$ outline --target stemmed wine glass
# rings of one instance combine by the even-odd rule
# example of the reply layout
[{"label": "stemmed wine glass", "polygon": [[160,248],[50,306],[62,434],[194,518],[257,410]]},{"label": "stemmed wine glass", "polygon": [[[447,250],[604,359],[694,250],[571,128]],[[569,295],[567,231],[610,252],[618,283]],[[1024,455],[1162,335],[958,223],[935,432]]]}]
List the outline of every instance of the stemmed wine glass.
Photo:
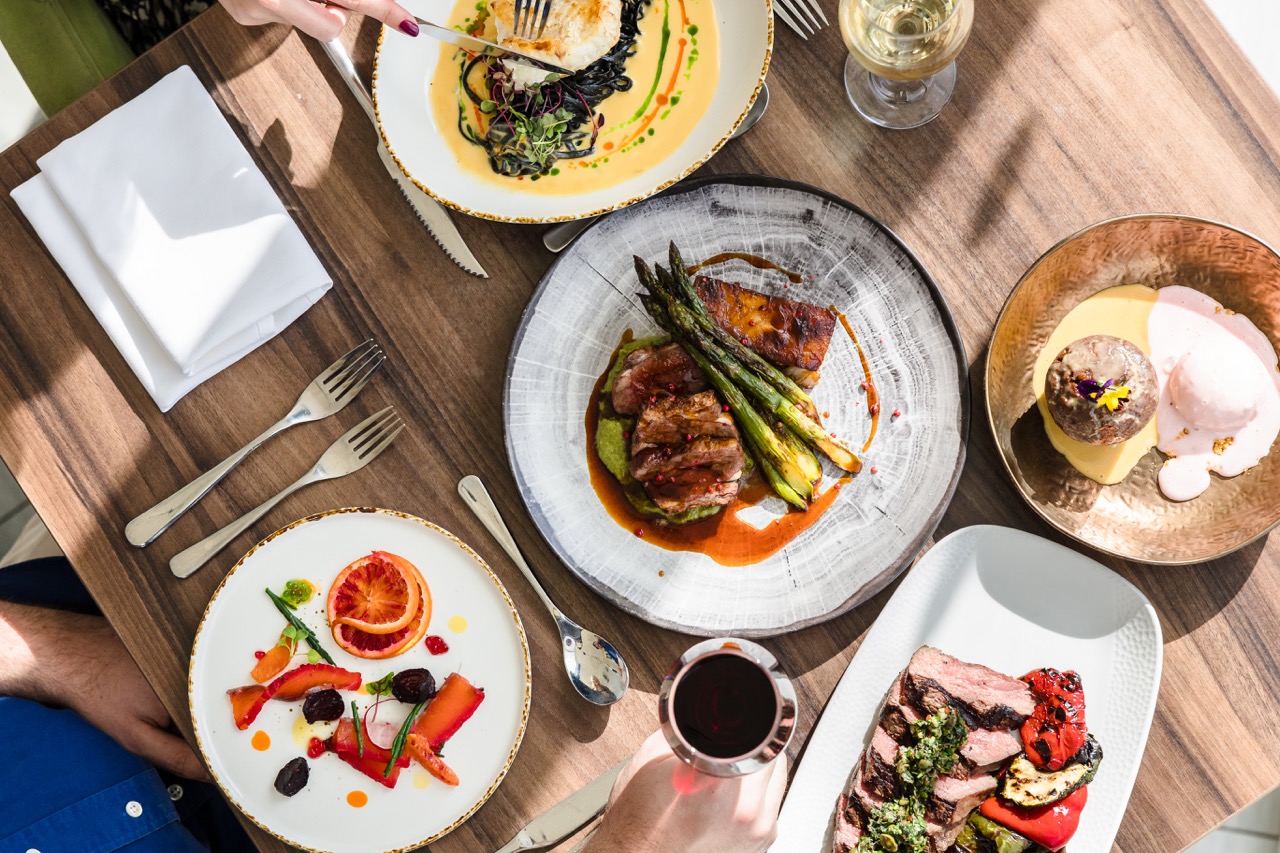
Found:
[{"label": "stemmed wine glass", "polygon": [[850,52],[844,68],[844,79],[849,99],[860,114],[872,123],[891,129],[907,129],[922,125],[935,118],[950,99],[956,80],[955,60],[967,41],[973,20],[973,0],[841,0],[839,16],[843,38]]}]

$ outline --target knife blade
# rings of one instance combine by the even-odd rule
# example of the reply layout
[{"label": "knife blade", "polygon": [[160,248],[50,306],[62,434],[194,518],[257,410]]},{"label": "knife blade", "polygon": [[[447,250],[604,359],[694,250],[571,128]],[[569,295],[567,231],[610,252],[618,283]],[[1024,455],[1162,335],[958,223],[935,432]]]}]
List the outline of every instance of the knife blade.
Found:
[{"label": "knife blade", "polygon": [[339,39],[321,43],[326,54],[338,70],[344,81],[379,132],[378,150],[380,158],[415,213],[441,248],[454,263],[469,274],[488,279],[487,273],[466,244],[457,228],[442,205],[410,181],[391,157],[382,140],[371,97],[355,69],[351,57]]},{"label": "knife blade", "polygon": [[630,761],[630,757],[621,762],[533,820],[496,853],[514,853],[518,851],[541,850],[558,844],[602,813],[606,806],[615,781],[620,772]]},{"label": "knife blade", "polygon": [[541,70],[552,71],[567,77],[571,72],[539,57],[533,56],[513,47],[498,44],[494,42],[439,25],[415,16],[415,20],[420,26],[422,32],[436,39],[462,48],[471,53],[492,55]]}]

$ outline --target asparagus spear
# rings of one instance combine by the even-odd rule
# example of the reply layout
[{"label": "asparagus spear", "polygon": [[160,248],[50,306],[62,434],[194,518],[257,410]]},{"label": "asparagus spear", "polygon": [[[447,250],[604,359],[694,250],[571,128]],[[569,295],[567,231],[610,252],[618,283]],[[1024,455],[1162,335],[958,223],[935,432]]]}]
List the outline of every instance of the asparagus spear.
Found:
[{"label": "asparagus spear", "polygon": [[[775,490],[786,502],[805,510],[813,497],[813,483],[805,477],[802,464],[792,449],[785,445],[751,406],[742,392],[695,347],[686,345],[690,357],[703,371],[728,405],[734,417],[742,427],[744,435],[753,448],[769,476],[769,466],[786,488]],[[682,337],[676,330],[659,300],[651,296],[641,295],[642,303],[658,323],[679,341]],[[641,270],[644,261],[636,258],[637,272]],[[775,481],[769,477],[772,486]]]},{"label": "asparagus spear", "polygon": [[693,312],[700,327],[750,370],[770,384],[814,421],[819,421],[816,406],[806,392],[784,373],[718,325],[711,316],[689,277],[681,255],[675,243],[671,242],[669,249],[670,280],[675,289],[675,297]]}]

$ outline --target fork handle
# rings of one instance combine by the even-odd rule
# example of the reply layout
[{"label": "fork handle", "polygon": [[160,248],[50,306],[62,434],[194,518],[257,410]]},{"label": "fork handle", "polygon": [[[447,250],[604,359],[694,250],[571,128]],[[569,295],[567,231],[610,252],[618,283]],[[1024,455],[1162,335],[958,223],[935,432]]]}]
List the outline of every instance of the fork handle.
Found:
[{"label": "fork handle", "polygon": [[250,453],[266,441],[284,429],[299,422],[292,412],[217,465],[131,521],[125,528],[126,539],[134,546],[146,547],[204,496]]},{"label": "fork handle", "polygon": [[319,476],[315,468],[277,494],[233,522],[174,556],[170,561],[170,567],[173,574],[180,578],[187,578],[200,568],[255,522],[291,494],[304,486],[323,478]]}]

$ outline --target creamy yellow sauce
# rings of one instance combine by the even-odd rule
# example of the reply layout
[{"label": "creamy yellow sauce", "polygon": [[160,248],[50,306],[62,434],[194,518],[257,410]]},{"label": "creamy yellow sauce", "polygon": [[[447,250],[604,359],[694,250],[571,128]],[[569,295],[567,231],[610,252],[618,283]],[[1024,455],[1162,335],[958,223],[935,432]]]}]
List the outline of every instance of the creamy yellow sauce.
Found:
[{"label": "creamy yellow sauce", "polygon": [[[486,150],[466,139],[458,129],[460,109],[474,127],[487,120],[461,90],[460,75],[465,53],[445,49],[427,90],[433,115],[456,159],[457,167],[499,185],[541,195],[572,195],[596,190],[634,178],[671,155],[706,113],[716,89],[720,63],[719,39],[713,0],[653,0],[640,19],[635,55],[627,59],[626,74],[634,83],[629,91],[614,93],[595,108],[605,119],[592,156],[559,160],[552,172],[539,178],[501,176],[492,170]],[[459,0],[448,21],[450,26],[468,28],[477,12],[477,0]],[[485,38],[494,39],[492,20],[485,24]],[[662,50],[664,20],[669,31],[665,55]]]},{"label": "creamy yellow sauce", "polygon": [[1093,335],[1108,335],[1128,340],[1149,356],[1148,319],[1157,298],[1157,291],[1142,285],[1123,285],[1104,290],[1086,299],[1066,315],[1052,334],[1036,362],[1032,379],[1037,402],[1051,443],[1080,473],[1106,486],[1123,481],[1144,455],[1157,443],[1158,435],[1155,417],[1136,435],[1119,445],[1095,446],[1076,441],[1067,436],[1051,417],[1045,397],[1045,381],[1049,368],[1058,354],[1073,341]]}]

